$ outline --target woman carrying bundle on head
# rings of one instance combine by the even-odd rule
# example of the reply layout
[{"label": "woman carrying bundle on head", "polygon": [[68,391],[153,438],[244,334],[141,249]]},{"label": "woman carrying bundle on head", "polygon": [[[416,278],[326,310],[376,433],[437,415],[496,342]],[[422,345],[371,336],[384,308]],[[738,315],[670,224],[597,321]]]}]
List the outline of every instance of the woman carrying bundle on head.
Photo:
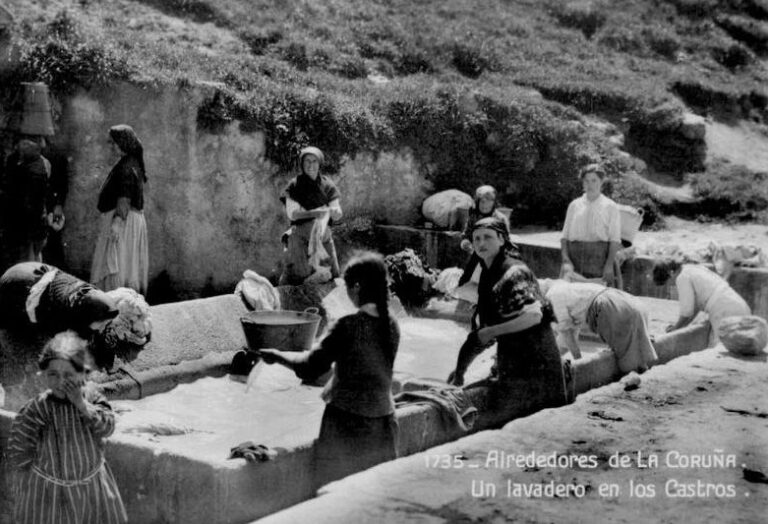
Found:
[{"label": "woman carrying bundle on head", "polygon": [[267,364],[278,363],[294,370],[300,378],[310,381],[326,372],[333,364],[334,373],[322,396],[327,404],[323,417],[318,441],[315,447],[317,486],[397,457],[397,427],[391,390],[393,365],[400,339],[398,323],[390,316],[388,305],[389,292],[386,267],[383,257],[374,253],[363,253],[350,260],[343,274],[348,296],[358,309],[356,313],[341,318],[317,348],[301,353],[264,349],[259,353]]}]

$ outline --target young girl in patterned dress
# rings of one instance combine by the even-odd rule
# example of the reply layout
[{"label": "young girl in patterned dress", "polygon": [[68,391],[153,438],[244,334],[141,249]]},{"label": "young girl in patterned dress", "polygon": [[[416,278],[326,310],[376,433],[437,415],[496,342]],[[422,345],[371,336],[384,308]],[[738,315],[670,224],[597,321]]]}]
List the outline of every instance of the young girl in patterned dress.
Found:
[{"label": "young girl in patterned dress", "polygon": [[315,485],[321,485],[396,457],[397,426],[391,389],[393,365],[400,338],[398,324],[389,314],[387,302],[389,297],[386,265],[382,257],[373,253],[364,253],[352,259],[343,274],[349,297],[358,309],[356,313],[340,318],[318,348],[304,352],[288,352],[264,348],[260,353],[266,364],[279,363],[294,370],[300,378],[310,379],[325,373],[334,363],[334,374],[322,395],[327,404],[322,419],[319,437],[315,445]]},{"label": "young girl in patterned dress", "polygon": [[30,401],[21,409],[13,422],[8,449],[9,461],[16,475],[14,504],[15,522],[19,524],[107,524],[127,522],[127,516],[115,481],[104,459],[104,441],[114,430],[115,416],[103,395],[86,386],[86,374],[90,367],[88,363],[87,343],[72,331],[58,334],[45,345],[39,361],[42,375],[49,389]]}]

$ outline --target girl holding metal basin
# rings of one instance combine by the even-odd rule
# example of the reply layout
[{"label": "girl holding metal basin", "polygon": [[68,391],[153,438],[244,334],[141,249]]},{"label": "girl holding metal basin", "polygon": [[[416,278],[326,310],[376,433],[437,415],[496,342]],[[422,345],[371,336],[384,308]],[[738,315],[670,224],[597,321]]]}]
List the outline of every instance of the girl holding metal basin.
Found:
[{"label": "girl holding metal basin", "polygon": [[324,412],[318,440],[315,446],[315,464],[316,482],[318,486],[396,457],[397,424],[394,414],[394,403],[391,391],[393,366],[399,343],[400,335],[398,324],[390,315],[387,304],[389,295],[386,266],[382,256],[368,252],[352,257],[343,275],[348,295],[358,309],[356,313],[341,318],[318,346],[310,351],[300,352],[289,352],[263,348],[259,353],[266,364],[278,363],[294,370],[300,378],[310,381],[324,373],[334,364],[333,376],[326,386],[322,396],[327,404]]}]

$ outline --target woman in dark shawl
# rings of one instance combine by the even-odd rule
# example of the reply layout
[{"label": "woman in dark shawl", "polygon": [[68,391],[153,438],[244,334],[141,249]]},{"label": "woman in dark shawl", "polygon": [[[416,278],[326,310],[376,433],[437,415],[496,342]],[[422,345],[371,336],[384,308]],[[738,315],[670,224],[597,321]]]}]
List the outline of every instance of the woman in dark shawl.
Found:
[{"label": "woman in dark shawl", "polygon": [[143,214],[144,200],[143,188],[147,180],[144,163],[142,145],[132,128],[127,125],[117,125],[108,130],[113,150],[122,156],[112,169],[100,190],[97,209],[101,212],[101,223],[91,271],[91,283],[105,291],[123,287],[131,288],[142,294],[146,294],[148,277],[148,246],[146,222]]}]

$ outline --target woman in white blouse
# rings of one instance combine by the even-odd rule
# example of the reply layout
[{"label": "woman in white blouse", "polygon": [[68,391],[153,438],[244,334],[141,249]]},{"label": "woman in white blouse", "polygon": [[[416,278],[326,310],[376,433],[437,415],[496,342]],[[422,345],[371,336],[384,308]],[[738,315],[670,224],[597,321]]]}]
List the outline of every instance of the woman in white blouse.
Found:
[{"label": "woman in white blouse", "polygon": [[687,326],[700,311],[706,312],[712,328],[710,332],[709,342],[712,347],[719,341],[718,329],[723,319],[729,316],[751,315],[751,309],[744,299],[722,278],[716,273],[701,265],[695,264],[682,264],[678,261],[673,259],[665,259],[654,262],[653,277],[655,285],[664,285],[669,279],[674,278],[678,294],[679,308],[679,317],[676,322],[668,327],[666,331],[672,331]]},{"label": "woman in white blouse", "polygon": [[574,273],[590,279],[602,279],[607,285],[621,288],[621,275],[616,262],[616,254],[621,246],[621,229],[619,208],[615,202],[601,193],[605,173],[599,165],[591,164],[582,169],[579,176],[583,184],[584,194],[570,203],[567,210],[561,241],[562,263],[561,276],[569,281]]}]

